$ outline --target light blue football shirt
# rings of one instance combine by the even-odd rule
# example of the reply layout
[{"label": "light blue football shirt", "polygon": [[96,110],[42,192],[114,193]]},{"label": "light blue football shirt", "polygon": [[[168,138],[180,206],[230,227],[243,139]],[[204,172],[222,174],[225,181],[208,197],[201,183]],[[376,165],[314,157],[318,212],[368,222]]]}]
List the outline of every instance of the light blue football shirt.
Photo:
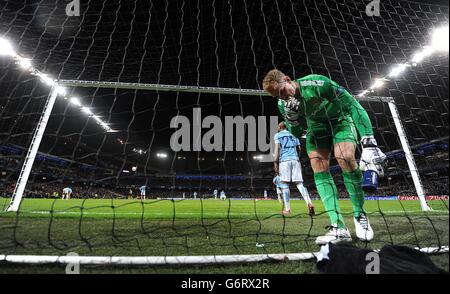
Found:
[{"label": "light blue football shirt", "polygon": [[279,162],[281,162],[293,160],[298,160],[298,157],[297,146],[300,145],[300,141],[295,137],[288,131],[287,130],[283,130],[276,134],[275,134],[274,138],[275,144],[280,144],[280,155]]}]

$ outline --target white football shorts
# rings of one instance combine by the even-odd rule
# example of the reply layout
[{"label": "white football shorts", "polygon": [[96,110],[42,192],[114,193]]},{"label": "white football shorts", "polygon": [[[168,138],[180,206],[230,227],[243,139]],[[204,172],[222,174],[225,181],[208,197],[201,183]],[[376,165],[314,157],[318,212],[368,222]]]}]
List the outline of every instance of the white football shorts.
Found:
[{"label": "white football shorts", "polygon": [[290,161],[286,161],[280,162],[279,167],[280,181],[285,182],[303,182],[303,180],[300,162],[296,160],[292,160]]}]

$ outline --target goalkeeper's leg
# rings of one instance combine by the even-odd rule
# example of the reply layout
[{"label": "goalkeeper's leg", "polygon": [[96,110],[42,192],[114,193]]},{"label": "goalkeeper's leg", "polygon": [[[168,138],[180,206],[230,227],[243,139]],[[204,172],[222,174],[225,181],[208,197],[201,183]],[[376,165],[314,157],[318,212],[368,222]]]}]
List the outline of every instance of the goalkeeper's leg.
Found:
[{"label": "goalkeeper's leg", "polygon": [[364,202],[364,193],[362,189],[362,173],[357,164],[355,159],[355,155],[356,145],[350,142],[340,142],[335,144],[334,149],[336,159],[343,172],[344,184],[352,202],[353,210],[354,217],[359,217],[361,213],[365,213],[363,208]]},{"label": "goalkeeper's leg", "polygon": [[324,207],[329,216],[331,224],[338,227],[338,228],[343,229],[346,227],[339,205],[338,200],[338,194],[336,186],[332,176],[329,171],[329,157],[330,151],[325,149],[315,149],[317,150],[310,151],[308,155],[311,161],[311,165],[314,172],[314,178],[317,190],[324,205]]},{"label": "goalkeeper's leg", "polygon": [[355,157],[356,144],[349,142],[340,142],[335,144],[335,156],[343,172],[344,184],[350,197],[352,203],[355,226],[357,237],[365,241],[369,241],[373,239],[374,233],[371,227],[364,209],[364,193],[362,187],[362,173],[356,162]]}]

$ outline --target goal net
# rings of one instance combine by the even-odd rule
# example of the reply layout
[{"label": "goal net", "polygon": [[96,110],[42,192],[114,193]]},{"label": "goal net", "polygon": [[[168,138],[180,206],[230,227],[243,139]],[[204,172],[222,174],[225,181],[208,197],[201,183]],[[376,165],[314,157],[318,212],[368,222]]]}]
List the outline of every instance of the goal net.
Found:
[{"label": "goal net", "polygon": [[[270,69],[277,68],[296,79],[312,73],[327,76],[354,94],[369,115],[379,147],[387,156],[387,163],[377,191],[366,195],[365,207],[376,236],[370,243],[354,240],[354,246],[378,249],[388,244],[411,246],[430,253],[448,253],[448,53],[428,48],[431,30],[448,24],[448,6],[402,1],[381,1],[380,16],[367,16],[366,3],[350,1],[137,1],[80,1],[80,7],[66,8],[67,3],[14,1],[8,0],[0,3],[0,209],[0,261],[32,263],[69,262],[75,253],[83,263],[130,264],[209,263],[313,259],[320,248],[313,240],[324,233],[329,220],[316,189],[312,170],[304,147],[301,154],[304,182],[315,204],[316,215],[311,217],[295,186],[291,187],[292,215],[282,215],[273,180],[273,138],[279,121],[283,120],[277,109],[277,101],[261,91],[261,80]],[[337,161],[331,157],[330,170],[337,185],[342,213],[350,231],[354,233],[352,207]],[[70,187],[70,198],[62,191]],[[397,64],[401,70],[390,71]]]}]

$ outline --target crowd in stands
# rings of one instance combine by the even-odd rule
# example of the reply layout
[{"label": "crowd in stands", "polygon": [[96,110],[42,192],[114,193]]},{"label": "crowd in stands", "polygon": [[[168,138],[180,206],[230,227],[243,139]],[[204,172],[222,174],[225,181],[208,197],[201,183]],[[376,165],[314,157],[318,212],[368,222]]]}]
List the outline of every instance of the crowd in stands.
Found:
[{"label": "crowd in stands", "polygon": [[[272,180],[273,174],[271,167],[268,173],[255,172],[251,175],[162,175],[158,174],[146,175],[138,173],[121,174],[110,169],[99,169],[88,165],[62,160],[57,157],[40,155],[36,160],[25,191],[25,197],[44,198],[61,197],[62,188],[71,187],[75,198],[138,198],[140,194],[139,187],[143,185],[147,186],[147,198],[193,198],[193,193],[197,192],[198,198],[212,198],[214,189],[224,190],[228,198],[262,198],[266,189],[270,198],[276,198],[276,192]],[[433,150],[416,149],[415,159],[422,177],[422,182],[426,195],[448,195],[448,145],[432,145]],[[380,180],[380,187],[374,195],[416,195],[415,187],[409,175],[408,167],[403,153],[399,152],[390,156],[385,168],[386,176]],[[9,197],[13,194],[15,182],[21,167],[21,154],[17,154],[18,150],[0,144],[0,190],[0,197]],[[304,178],[305,184],[313,198],[318,198],[310,168],[304,167]],[[341,198],[349,198],[343,184],[341,174],[338,170],[331,168]],[[299,193],[292,184],[292,197],[299,197]]]},{"label": "crowd in stands", "polygon": [[[264,184],[262,185],[254,185],[252,189],[248,184],[249,180],[247,179],[240,181],[236,180],[228,182],[227,185],[220,181],[215,183],[211,181],[190,181],[182,180],[179,182],[170,178],[166,178],[166,183],[162,177],[157,183],[149,183],[147,186],[147,198],[193,198],[193,193],[197,192],[198,198],[212,198],[214,189],[224,190],[228,198],[262,198],[266,189],[270,198],[276,198],[276,191],[270,179],[259,179],[252,184]],[[73,189],[73,198],[139,198],[140,194],[139,187],[146,183],[140,183],[125,185],[104,185],[84,182],[78,183],[43,182],[26,185],[25,197],[32,198],[56,198],[61,197],[62,188],[69,187]],[[408,183],[402,182],[391,182],[387,185],[380,185],[379,190],[372,195],[390,196],[391,195],[416,195],[414,184],[410,180]],[[423,178],[422,183],[427,195],[449,195],[448,178],[433,178]],[[0,197],[11,197],[14,190],[14,182],[9,182],[0,187]],[[318,199],[318,195],[313,182],[310,182],[307,186],[311,197]],[[348,195],[343,185],[337,184],[340,198],[348,198]],[[291,186],[292,197],[299,197],[299,193],[293,185]]]}]

